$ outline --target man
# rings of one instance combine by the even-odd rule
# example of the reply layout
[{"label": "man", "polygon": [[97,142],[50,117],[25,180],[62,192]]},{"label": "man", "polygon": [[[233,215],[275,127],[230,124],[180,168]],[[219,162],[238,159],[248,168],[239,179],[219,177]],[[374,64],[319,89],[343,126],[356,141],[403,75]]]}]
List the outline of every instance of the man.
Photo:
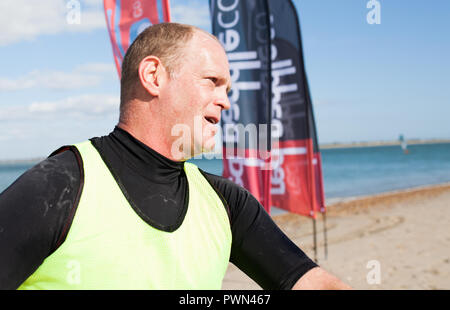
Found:
[{"label": "man", "polygon": [[[120,118],[117,126],[109,135],[57,150],[51,156],[28,171],[0,195],[0,289],[219,289],[229,261],[233,263],[265,289],[282,289],[349,288],[344,284],[320,268],[281,232],[257,201],[244,189],[221,177],[206,173],[183,160],[214,147],[215,124],[219,121],[222,110],[230,108],[227,93],[230,88],[230,74],[226,55],[221,45],[213,36],[195,27],[171,23],[155,25],[146,29],[129,48],[122,65]],[[174,133],[176,127],[184,129],[182,144]]]}]

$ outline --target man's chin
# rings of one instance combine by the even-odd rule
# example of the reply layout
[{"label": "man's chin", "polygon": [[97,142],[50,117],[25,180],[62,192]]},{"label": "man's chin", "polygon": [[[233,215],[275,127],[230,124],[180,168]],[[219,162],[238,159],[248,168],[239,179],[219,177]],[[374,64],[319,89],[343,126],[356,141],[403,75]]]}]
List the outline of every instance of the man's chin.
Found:
[{"label": "man's chin", "polygon": [[210,153],[215,151],[216,141],[214,137],[212,137],[204,143],[203,144],[202,149],[202,153]]}]

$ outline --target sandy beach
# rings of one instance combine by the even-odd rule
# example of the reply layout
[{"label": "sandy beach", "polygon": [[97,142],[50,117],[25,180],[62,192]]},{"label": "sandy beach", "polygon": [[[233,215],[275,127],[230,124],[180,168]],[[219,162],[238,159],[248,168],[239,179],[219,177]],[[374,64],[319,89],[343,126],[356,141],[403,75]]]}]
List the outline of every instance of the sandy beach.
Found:
[{"label": "sandy beach", "polygon": [[[333,200],[327,202],[328,211],[326,220],[328,231],[328,258],[325,260],[324,247],[323,223],[321,215],[317,218],[318,264],[356,289],[450,289],[450,183],[423,187],[371,196]],[[314,257],[312,227],[312,220],[295,214],[286,213],[274,216],[275,221],[285,233],[312,258]],[[260,289],[260,287],[233,265],[230,264],[223,283],[223,289]]]}]

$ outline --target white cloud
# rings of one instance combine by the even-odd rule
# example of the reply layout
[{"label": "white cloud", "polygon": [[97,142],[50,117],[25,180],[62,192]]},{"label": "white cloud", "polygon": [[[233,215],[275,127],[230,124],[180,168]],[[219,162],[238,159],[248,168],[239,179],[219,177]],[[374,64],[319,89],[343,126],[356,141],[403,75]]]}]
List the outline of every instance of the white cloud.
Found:
[{"label": "white cloud", "polygon": [[106,27],[104,14],[101,6],[93,6],[94,1],[81,2],[80,13],[80,24],[70,24],[68,21],[69,8],[67,6],[68,0],[1,0],[0,3],[0,45],[6,45],[26,40],[31,40],[43,34],[54,34],[66,32],[83,32]]},{"label": "white cloud", "polygon": [[10,79],[0,78],[0,91],[13,91],[31,88],[37,86],[36,79],[37,78],[33,78],[34,72],[33,72],[25,76],[15,80]]},{"label": "white cloud", "polygon": [[49,71],[45,71],[35,70],[30,72],[25,75],[15,79],[4,78],[0,77],[0,91],[14,91],[28,89],[35,87],[63,90],[73,89],[77,89],[99,85],[105,76],[106,75],[112,75],[116,74],[114,64],[94,63],[80,65],[71,72]]},{"label": "white cloud", "polygon": [[118,96],[106,94],[87,94],[78,96],[68,97],[60,100],[52,101],[37,101],[27,105],[2,107],[0,111],[0,121],[12,121],[46,119],[67,118],[83,119],[90,118],[96,118],[119,113],[119,104],[120,100]]},{"label": "white cloud", "polygon": [[51,114],[69,114],[75,116],[84,116],[103,115],[118,112],[119,102],[119,98],[111,95],[80,95],[82,96],[69,97],[62,100],[45,102],[34,102],[28,106],[28,111],[31,113],[39,113],[48,115]]},{"label": "white cloud", "polygon": [[101,74],[117,74],[116,68],[112,61],[111,63],[91,63],[80,65],[75,68],[75,71],[80,72],[90,73]]}]

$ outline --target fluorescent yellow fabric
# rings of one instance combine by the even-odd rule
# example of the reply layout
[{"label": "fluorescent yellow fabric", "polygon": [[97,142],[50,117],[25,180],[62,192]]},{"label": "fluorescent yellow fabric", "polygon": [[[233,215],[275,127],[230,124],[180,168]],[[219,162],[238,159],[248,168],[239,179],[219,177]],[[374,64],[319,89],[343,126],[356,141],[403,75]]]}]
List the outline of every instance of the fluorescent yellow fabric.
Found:
[{"label": "fluorescent yellow fabric", "polygon": [[188,163],[184,166],[189,186],[189,201],[187,213],[181,226],[175,231],[170,233],[153,228],[138,216],[128,202],[95,148],[89,141],[76,145],[82,157],[84,166],[85,182],[79,204],[65,242],[52,254],[43,263],[18,289],[220,289],[229,260],[231,245],[231,232],[228,216],[222,202],[214,190],[195,165]]}]

